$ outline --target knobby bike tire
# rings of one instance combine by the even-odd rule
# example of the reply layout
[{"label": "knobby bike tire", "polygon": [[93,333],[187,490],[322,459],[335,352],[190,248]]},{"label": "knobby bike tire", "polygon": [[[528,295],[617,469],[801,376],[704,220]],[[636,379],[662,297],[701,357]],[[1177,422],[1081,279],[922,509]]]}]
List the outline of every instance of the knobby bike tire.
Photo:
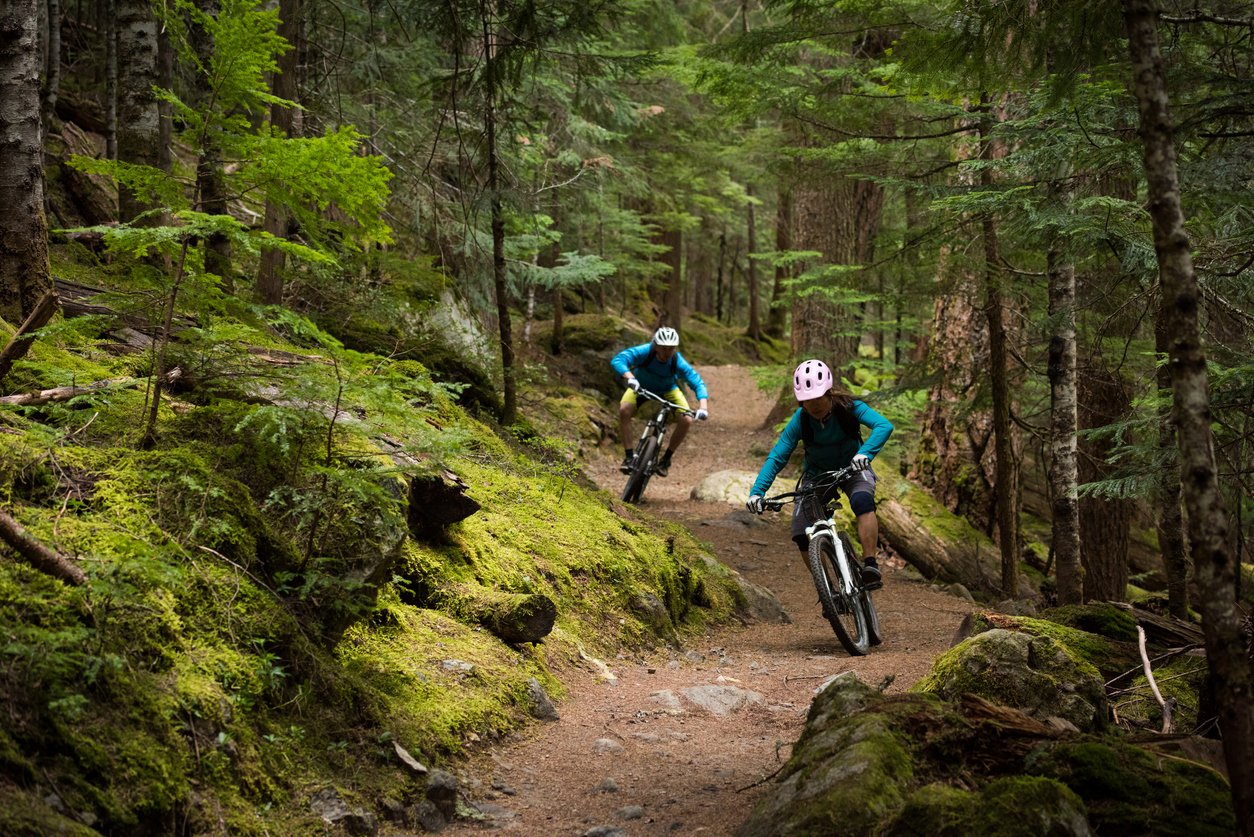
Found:
[{"label": "knobby bike tire", "polygon": [[839,564],[836,557],[834,540],[830,534],[820,534],[811,540],[809,547],[809,564],[824,613],[842,646],[851,656],[862,656],[868,653],[871,644],[861,595],[848,596],[844,592]]},{"label": "knobby bike tire", "polygon": [[[875,646],[882,643],[882,637],[878,615],[873,602],[871,591],[863,587],[860,578],[855,580],[855,586],[858,591],[858,595],[862,602],[870,645]],[[848,556],[852,556],[856,554],[851,540],[845,532],[839,532],[838,536]],[[854,572],[860,572],[860,566],[854,564]]]},{"label": "knobby bike tire", "polygon": [[632,471],[628,478],[622,497],[625,502],[638,502],[650,478],[653,464],[657,455],[658,445],[658,438],[650,436],[645,442],[643,447],[634,459]]}]

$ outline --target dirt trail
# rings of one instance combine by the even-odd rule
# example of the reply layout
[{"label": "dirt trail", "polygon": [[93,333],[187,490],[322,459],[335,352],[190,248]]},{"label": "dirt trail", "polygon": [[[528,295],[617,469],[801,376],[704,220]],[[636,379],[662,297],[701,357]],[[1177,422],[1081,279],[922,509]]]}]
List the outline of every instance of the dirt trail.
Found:
[{"label": "dirt trail", "polygon": [[[597,835],[609,837],[674,834],[731,835],[770,786],[764,780],[783,764],[802,729],[812,694],[829,676],[851,670],[870,685],[891,681],[885,691],[902,692],[924,675],[937,655],[946,650],[969,606],[962,600],[935,592],[886,561],[885,588],[875,596],[885,642],[863,658],[847,657],[822,615],[814,590],[782,515],[766,516],[762,525],[749,526],[729,516],[737,507],[691,501],[688,493],[706,474],[725,469],[755,470],[773,435],[759,428],[771,405],[740,366],[701,368],[711,392],[711,421],[694,427],[666,479],[654,478],[646,490],[644,508],[685,524],[724,561],[752,581],[774,591],[793,623],[723,627],[684,648],[604,661],[617,679],[612,684],[593,671],[564,673],[570,693],[558,706],[560,721],[535,726],[514,741],[479,758],[461,777],[467,795],[484,814],[479,822],[460,821],[442,833],[458,835],[495,831],[526,835]],[[616,469],[622,454],[617,444],[588,466],[590,476],[617,495],[625,482]],[[698,687],[731,703],[744,699],[744,705],[724,712],[697,707],[683,692]]]}]

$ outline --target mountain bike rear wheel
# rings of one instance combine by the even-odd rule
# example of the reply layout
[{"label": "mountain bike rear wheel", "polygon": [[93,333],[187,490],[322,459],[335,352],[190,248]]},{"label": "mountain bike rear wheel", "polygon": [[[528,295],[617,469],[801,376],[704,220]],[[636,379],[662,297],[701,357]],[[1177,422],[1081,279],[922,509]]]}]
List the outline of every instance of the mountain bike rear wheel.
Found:
[{"label": "mountain bike rear wheel", "polygon": [[[819,534],[811,540],[809,546],[809,564],[825,617],[833,628],[841,644],[850,655],[861,656],[868,653],[871,643],[859,584],[854,584],[855,593],[851,595],[846,594],[839,563],[837,559],[835,542],[830,534]],[[851,553],[846,553],[846,557],[852,562]]]},{"label": "mountain bike rear wheel", "polygon": [[[882,644],[882,638],[878,616],[872,599],[871,592],[863,587],[860,578],[856,580],[855,587],[858,591],[858,597],[862,603],[870,646]],[[838,536],[847,556],[855,555],[853,545],[848,535],[841,531]],[[861,567],[851,561],[855,573],[860,572]]]},{"label": "mountain bike rear wheel", "polygon": [[654,461],[657,455],[658,447],[658,439],[654,436],[650,436],[644,443],[643,447],[635,456],[632,469],[622,495],[624,501],[633,503],[638,502],[651,476]]}]

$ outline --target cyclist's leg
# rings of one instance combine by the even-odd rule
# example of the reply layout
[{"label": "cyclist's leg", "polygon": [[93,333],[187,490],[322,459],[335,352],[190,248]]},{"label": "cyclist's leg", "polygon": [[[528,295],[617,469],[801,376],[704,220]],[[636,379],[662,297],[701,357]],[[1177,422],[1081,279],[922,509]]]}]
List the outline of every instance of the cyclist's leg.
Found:
[{"label": "cyclist's leg", "polygon": [[[673,453],[681,444],[693,422],[693,418],[685,414],[678,414],[674,429],[667,447],[667,453]],[[664,395],[667,400],[684,409],[689,409],[689,405],[680,387],[676,386]]]},{"label": "cyclist's leg", "polygon": [[636,443],[631,430],[631,422],[637,408],[636,393],[628,388],[620,399],[619,412],[619,421],[620,441],[625,451],[625,458],[619,470],[629,471]]},{"label": "cyclist's leg", "polygon": [[845,482],[841,488],[849,498],[850,508],[855,516],[856,526],[862,552],[863,574],[863,581],[871,590],[881,585],[881,575],[876,556],[878,549],[878,521],[876,515],[875,491],[876,479],[874,472],[869,468],[856,474]]},{"label": "cyclist's leg", "polygon": [[630,452],[635,446],[635,440],[631,431],[631,421],[637,409],[637,400],[636,393],[630,389],[626,389],[620,400],[619,409],[619,420],[620,440],[625,449]]}]

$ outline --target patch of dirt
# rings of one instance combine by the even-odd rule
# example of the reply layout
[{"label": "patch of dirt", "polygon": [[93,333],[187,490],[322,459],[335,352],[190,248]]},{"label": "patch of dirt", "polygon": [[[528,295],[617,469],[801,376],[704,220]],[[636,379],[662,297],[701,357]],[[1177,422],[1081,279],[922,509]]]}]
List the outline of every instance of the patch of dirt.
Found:
[{"label": "patch of dirt", "polygon": [[[558,706],[560,721],[538,724],[512,741],[481,754],[459,772],[465,795],[483,818],[451,824],[443,834],[462,835],[492,830],[523,835],[731,835],[770,788],[769,779],[784,763],[803,728],[812,694],[829,678],[846,670],[890,693],[904,691],[926,674],[934,659],[949,647],[962,618],[973,608],[966,601],[934,591],[927,583],[908,578],[899,561],[884,558],[885,584],[875,597],[884,642],[865,657],[848,657],[822,615],[809,573],[789,535],[787,511],[746,522],[738,507],[689,500],[690,489],[711,472],[728,469],[755,471],[775,435],[761,425],[773,405],[740,366],[700,368],[712,394],[710,421],[694,426],[666,479],[654,478],[646,489],[642,509],[687,525],[720,559],[752,581],[773,591],[793,622],[721,626],[686,647],[604,661],[617,679],[611,684],[590,667],[561,673],[570,693]],[[618,496],[626,479],[617,470],[622,448],[614,444],[585,468],[597,484]],[[684,693],[692,691],[724,701],[703,709]]]}]

